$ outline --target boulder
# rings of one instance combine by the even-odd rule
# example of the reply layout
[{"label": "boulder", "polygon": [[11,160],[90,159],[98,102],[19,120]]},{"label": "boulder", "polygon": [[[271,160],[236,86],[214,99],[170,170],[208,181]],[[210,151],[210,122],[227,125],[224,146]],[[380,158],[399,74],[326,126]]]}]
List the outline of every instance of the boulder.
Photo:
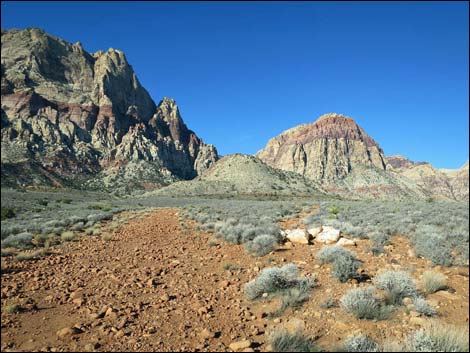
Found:
[{"label": "boulder", "polygon": [[290,242],[304,244],[309,244],[310,236],[305,230],[301,229],[296,229],[294,230],[286,230],[286,237]]},{"label": "boulder", "polygon": [[340,236],[340,230],[334,228],[329,226],[323,226],[323,230],[319,233],[315,239],[317,242],[325,244],[333,244],[337,242],[339,240]]},{"label": "boulder", "polygon": [[344,238],[340,238],[337,243],[337,245],[344,246],[354,246],[356,245],[355,241],[350,239]]},{"label": "boulder", "polygon": [[318,234],[322,232],[323,227],[321,226],[317,227],[316,227],[308,229],[307,231],[314,239],[317,235],[318,237]]}]

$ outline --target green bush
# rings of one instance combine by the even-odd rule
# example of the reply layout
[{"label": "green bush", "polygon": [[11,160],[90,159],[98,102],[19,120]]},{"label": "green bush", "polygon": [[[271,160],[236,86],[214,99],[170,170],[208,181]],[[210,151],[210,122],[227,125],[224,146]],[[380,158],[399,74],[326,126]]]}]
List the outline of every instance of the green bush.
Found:
[{"label": "green bush", "polygon": [[16,216],[15,212],[13,208],[3,207],[1,207],[1,219],[2,221],[7,219],[12,218]]}]

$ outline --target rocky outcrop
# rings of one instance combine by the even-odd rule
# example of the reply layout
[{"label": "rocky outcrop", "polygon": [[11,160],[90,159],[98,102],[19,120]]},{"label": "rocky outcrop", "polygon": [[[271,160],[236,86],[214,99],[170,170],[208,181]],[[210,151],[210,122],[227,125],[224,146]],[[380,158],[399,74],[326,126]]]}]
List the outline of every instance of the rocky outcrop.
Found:
[{"label": "rocky outcrop", "polygon": [[468,161],[459,169],[454,170],[448,169],[438,169],[433,167],[430,163],[420,162],[418,163],[407,160],[409,163],[400,164],[395,166],[394,170],[401,175],[414,182],[422,188],[428,191],[429,195],[437,199],[464,200],[469,200],[469,172]]},{"label": "rocky outcrop", "polygon": [[[102,179],[102,175],[129,176],[138,178],[140,174],[125,169],[146,165],[154,172],[141,182],[146,185],[164,185],[174,180],[195,178],[218,159],[217,152],[214,146],[205,144],[197,135],[186,127],[174,100],[165,97],[157,106],[148,93],[141,85],[122,51],[111,49],[90,54],[85,51],[80,43],[72,44],[50,35],[39,29],[2,31],[1,91],[2,97],[1,135],[2,141],[2,179],[15,164],[32,162],[66,182],[106,186]],[[128,181],[138,185],[140,180],[121,180],[125,185]],[[25,183],[40,183],[40,179],[33,178]]]},{"label": "rocky outcrop", "polygon": [[426,162],[414,162],[403,156],[399,155],[395,155],[386,157],[388,163],[392,168],[397,169],[403,168],[406,167],[413,167],[411,166],[426,164]]},{"label": "rocky outcrop", "polygon": [[412,196],[417,197],[425,197],[425,193],[420,188],[389,170],[389,166],[382,150],[376,142],[350,117],[334,113],[322,115],[315,123],[301,125],[287,130],[269,141],[265,148],[255,155],[269,165],[283,170],[296,172],[321,184],[326,190],[350,197],[366,197],[370,198],[385,197],[399,198]]}]

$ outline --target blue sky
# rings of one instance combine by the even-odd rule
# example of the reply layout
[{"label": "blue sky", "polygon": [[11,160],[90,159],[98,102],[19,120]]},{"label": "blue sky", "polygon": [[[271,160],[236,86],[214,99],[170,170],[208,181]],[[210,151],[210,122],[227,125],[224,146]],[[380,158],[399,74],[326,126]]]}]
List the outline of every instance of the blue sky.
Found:
[{"label": "blue sky", "polygon": [[2,2],[2,29],[37,27],[71,42],[80,41],[89,52],[111,47],[123,50],[141,82],[157,103],[164,96],[175,98],[186,124],[207,142],[215,144],[221,155],[238,152],[252,154],[263,148],[268,140],[288,128],[315,120],[324,113],[337,112],[352,116],[382,147],[386,155],[401,154],[417,161],[428,161],[440,168],[458,168],[468,159],[469,129],[469,55],[469,6],[466,2],[162,2]]}]

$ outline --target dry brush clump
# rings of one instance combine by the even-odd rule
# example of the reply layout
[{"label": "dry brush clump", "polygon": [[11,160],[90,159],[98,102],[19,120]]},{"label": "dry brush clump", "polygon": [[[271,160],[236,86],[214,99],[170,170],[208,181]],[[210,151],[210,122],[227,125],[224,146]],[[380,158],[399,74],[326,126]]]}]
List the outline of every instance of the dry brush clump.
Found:
[{"label": "dry brush clump", "polygon": [[385,271],[378,274],[373,280],[373,284],[378,288],[382,289],[385,293],[387,302],[392,305],[400,305],[404,297],[416,297],[418,293],[415,283],[413,279],[407,272],[401,271]]},{"label": "dry brush clump", "polygon": [[393,307],[387,306],[377,294],[376,290],[372,285],[364,288],[358,288],[352,289],[343,296],[340,300],[340,306],[347,312],[352,313],[357,319],[378,320],[383,320],[388,318],[393,310]]},{"label": "dry brush clump", "polygon": [[247,299],[252,300],[256,300],[266,296],[270,298],[277,297],[281,298],[281,306],[275,314],[279,314],[290,307],[296,308],[309,299],[310,293],[315,284],[315,280],[312,278],[300,277],[298,267],[293,264],[288,264],[281,267],[266,268],[254,279],[246,284],[244,288]]},{"label": "dry brush clump", "polygon": [[317,252],[316,257],[321,263],[332,263],[332,275],[336,278],[341,282],[345,282],[349,279],[357,275],[357,271],[360,265],[360,261],[356,259],[356,254],[340,246],[336,245],[332,245],[330,246],[324,246],[321,250]]},{"label": "dry brush clump", "polygon": [[306,337],[305,333],[301,330],[295,330],[294,332],[290,332],[284,329],[278,329],[271,334],[269,338],[269,342],[271,346],[271,350],[274,352],[317,352],[321,351],[310,339]]},{"label": "dry brush clump", "polygon": [[447,288],[447,281],[446,276],[438,272],[434,271],[425,271],[422,275],[422,285],[424,290],[427,294],[431,294],[443,289]]}]

